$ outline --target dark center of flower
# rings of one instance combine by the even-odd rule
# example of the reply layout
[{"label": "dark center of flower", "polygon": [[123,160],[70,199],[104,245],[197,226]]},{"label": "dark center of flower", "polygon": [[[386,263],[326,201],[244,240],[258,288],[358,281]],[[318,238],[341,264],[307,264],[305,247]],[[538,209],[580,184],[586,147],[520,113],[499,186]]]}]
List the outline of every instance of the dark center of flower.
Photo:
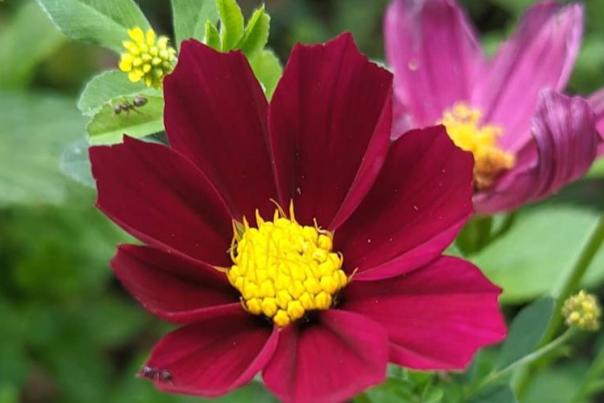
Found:
[{"label": "dark center of flower", "polygon": [[472,108],[464,103],[456,103],[453,107],[445,112],[442,119],[442,123],[446,128],[449,136],[456,145],[466,151],[472,152],[475,161],[474,172],[474,185],[477,191],[489,188],[501,173],[512,168],[515,164],[515,156],[499,148],[497,144],[497,139],[502,133],[502,127],[481,123],[482,114],[478,109]]},{"label": "dark center of flower", "polygon": [[280,208],[275,211],[272,221],[266,221],[256,212],[257,227],[251,227],[245,218],[235,233],[231,253],[233,264],[227,273],[228,280],[241,294],[243,307],[252,314],[268,316],[278,327],[283,327],[301,318],[309,311],[329,309],[332,305],[334,295],[350,281],[342,269],[343,258],[341,254],[333,252],[333,234],[316,226],[304,226],[296,222],[292,204],[289,219]]}]

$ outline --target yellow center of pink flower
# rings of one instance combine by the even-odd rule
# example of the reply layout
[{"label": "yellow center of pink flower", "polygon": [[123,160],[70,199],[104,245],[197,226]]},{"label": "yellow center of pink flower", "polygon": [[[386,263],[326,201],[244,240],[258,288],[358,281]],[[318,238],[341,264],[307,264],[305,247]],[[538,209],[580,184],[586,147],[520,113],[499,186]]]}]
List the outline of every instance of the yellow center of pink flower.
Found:
[{"label": "yellow center of pink flower", "polygon": [[482,114],[478,109],[472,108],[464,103],[456,103],[452,108],[445,111],[442,120],[452,141],[460,148],[473,154],[475,162],[474,171],[474,185],[477,190],[483,190],[489,188],[501,173],[512,168],[515,164],[515,156],[499,148],[497,144],[497,139],[502,133],[502,127],[481,123]]},{"label": "yellow center of pink flower", "polygon": [[333,252],[333,234],[318,227],[302,225],[297,222],[291,204],[289,219],[280,208],[275,211],[272,221],[266,221],[256,212],[257,227],[251,227],[245,218],[242,225],[236,225],[231,254],[233,264],[227,272],[228,281],[241,293],[243,307],[253,315],[263,315],[272,319],[275,325],[283,327],[303,317],[307,311],[326,310],[332,306],[335,294],[347,284],[349,280],[342,268],[343,258],[341,254]]}]

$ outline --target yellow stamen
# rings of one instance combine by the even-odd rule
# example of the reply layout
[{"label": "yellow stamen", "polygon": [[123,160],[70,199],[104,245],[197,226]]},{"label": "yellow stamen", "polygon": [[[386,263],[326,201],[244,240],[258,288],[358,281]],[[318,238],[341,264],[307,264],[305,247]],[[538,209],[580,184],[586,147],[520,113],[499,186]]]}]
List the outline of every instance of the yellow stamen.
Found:
[{"label": "yellow stamen", "polygon": [[160,88],[164,77],[173,70],[176,59],[176,50],[168,45],[168,38],[164,36],[157,37],[154,29],[148,29],[146,33],[139,27],[135,27],[127,31],[130,39],[123,41],[125,52],[121,54],[119,65],[119,69],[128,74],[129,80],[133,82],[143,81],[147,86],[151,87]]},{"label": "yellow stamen", "polygon": [[296,220],[291,204],[288,218],[280,208],[276,209],[272,220],[265,220],[256,212],[256,227],[252,227],[244,217],[243,224],[234,224],[234,238],[231,253],[233,264],[226,274],[231,285],[241,292],[243,306],[250,313],[270,317],[275,325],[283,327],[303,317],[306,312],[314,310],[327,310],[332,306],[335,294],[347,284],[349,280],[342,268],[343,256],[332,251],[333,243],[333,234],[316,226],[301,225]]},{"label": "yellow stamen", "polygon": [[503,150],[497,146],[497,139],[502,133],[502,128],[498,126],[481,124],[481,112],[477,109],[471,108],[464,103],[456,103],[453,107],[445,112],[442,119],[442,124],[444,124],[451,139],[457,146],[466,151],[472,152],[475,161],[474,172],[474,185],[477,190],[483,190],[491,186],[497,178],[503,171],[511,169],[515,164],[515,156]]},{"label": "yellow stamen", "polygon": [[570,327],[574,327],[582,330],[595,331],[599,329],[600,323],[601,310],[596,297],[581,290],[580,292],[570,297],[565,301],[562,312],[566,320],[566,324]]}]

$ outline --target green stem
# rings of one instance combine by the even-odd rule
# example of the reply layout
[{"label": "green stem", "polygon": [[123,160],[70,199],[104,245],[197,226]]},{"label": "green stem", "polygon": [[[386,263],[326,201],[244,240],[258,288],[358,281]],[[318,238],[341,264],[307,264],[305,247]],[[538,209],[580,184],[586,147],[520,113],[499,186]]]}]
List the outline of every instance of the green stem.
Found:
[{"label": "green stem", "polygon": [[469,395],[473,395],[477,392],[507,376],[511,375],[514,370],[521,367],[532,363],[544,357],[565,343],[569,339],[570,339],[575,332],[571,329],[569,329],[558,338],[548,344],[512,363],[506,367],[498,371],[492,373],[487,376],[474,388],[470,391]]},{"label": "green stem", "polygon": [[554,313],[546,331],[542,344],[547,343],[555,337],[559,330],[563,322],[563,318],[561,314],[563,305],[567,298],[577,291],[584,276],[599,249],[604,241],[604,214],[599,219],[597,224],[581,251],[570,272],[558,288],[554,291],[554,295],[556,302]]},{"label": "green stem", "polygon": [[602,347],[589,369],[572,401],[574,403],[585,401],[593,394],[600,390],[604,386],[602,378],[604,374],[604,347]]},{"label": "green stem", "polygon": [[[563,322],[562,309],[564,303],[569,296],[576,292],[587,270],[604,241],[604,215],[601,215],[595,227],[586,241],[575,261],[570,271],[558,287],[554,290],[553,295],[556,299],[555,305],[552,317],[549,323],[541,343],[542,347],[556,337]],[[538,368],[540,363],[535,363],[523,371],[518,378],[516,390],[518,396],[522,397],[529,381]]]}]

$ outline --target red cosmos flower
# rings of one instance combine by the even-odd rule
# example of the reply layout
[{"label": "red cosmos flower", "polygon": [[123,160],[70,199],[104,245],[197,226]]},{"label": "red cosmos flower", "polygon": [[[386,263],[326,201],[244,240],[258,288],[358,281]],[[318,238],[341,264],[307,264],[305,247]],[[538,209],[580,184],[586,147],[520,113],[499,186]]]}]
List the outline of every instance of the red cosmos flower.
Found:
[{"label": "red cosmos flower", "polygon": [[161,390],[204,396],[218,396],[244,384],[261,371],[266,386],[281,399],[294,402],[342,401],[367,387],[384,381],[387,361],[417,369],[463,369],[479,347],[500,341],[506,333],[496,300],[500,291],[466,260],[440,256],[472,211],[472,156],[455,147],[441,126],[414,131],[390,143],[392,74],[369,62],[356,48],[350,35],[343,35],[322,46],[296,46],[269,105],[244,56],[238,52],[221,54],[193,40],[183,43],[177,67],[165,81],[165,121],[170,147],[124,138],[124,144],[91,148],[90,156],[98,188],[98,207],[146,246],[121,245],[111,265],[122,283],[150,312],[181,327],[164,337],[153,349],[145,372]]}]

